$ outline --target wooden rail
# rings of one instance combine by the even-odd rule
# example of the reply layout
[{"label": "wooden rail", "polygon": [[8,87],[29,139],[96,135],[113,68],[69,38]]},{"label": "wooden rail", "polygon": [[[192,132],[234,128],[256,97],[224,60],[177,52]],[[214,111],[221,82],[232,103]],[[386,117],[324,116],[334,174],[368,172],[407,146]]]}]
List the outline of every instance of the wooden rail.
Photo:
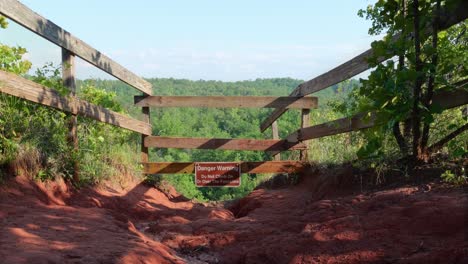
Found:
[{"label": "wooden rail", "polygon": [[375,126],[375,116],[371,115],[366,120],[363,113],[350,118],[346,117],[321,124],[300,129],[294,132],[287,136],[286,140],[292,143],[297,142],[333,135],[369,128]]},{"label": "wooden rail", "polygon": [[[350,60],[327,72],[299,85],[289,96],[301,97],[324,89],[348,79],[367,70],[371,67],[367,61],[373,56],[373,52],[371,48]],[[466,19],[468,16],[468,1],[454,0],[448,0],[446,6],[442,13],[439,25],[439,29],[443,30]],[[276,120],[288,110],[284,108],[277,108],[261,124],[260,129],[263,133]],[[377,63],[380,63],[393,56],[393,54],[388,54],[387,56],[377,58]],[[396,35],[393,39],[395,40],[400,37]]]},{"label": "wooden rail", "polygon": [[[343,133],[360,130],[372,127],[376,125],[374,113],[367,115],[362,113],[349,118],[343,118],[317,125],[300,129],[290,134],[286,139],[288,141],[292,143],[297,142]],[[448,109],[468,104],[468,91],[464,88],[466,85],[460,87],[456,90],[448,91],[436,91],[433,100],[433,104],[439,106],[443,109]]]},{"label": "wooden rail", "polygon": [[291,143],[284,140],[276,140],[268,139],[264,140],[254,139],[231,139],[209,138],[197,138],[171,137],[149,136],[145,138],[144,145],[147,147],[168,148],[189,149],[212,149],[235,150],[269,151],[303,150],[307,148],[306,144],[298,143],[299,142]]},{"label": "wooden rail", "polygon": [[284,108],[289,109],[293,108],[302,109],[310,109],[317,108],[317,97],[301,97],[297,98],[293,97],[282,97],[260,96],[149,96],[147,97],[135,96],[135,106],[154,107],[200,107],[223,108]]},{"label": "wooden rail", "polygon": [[[241,172],[244,173],[298,173],[308,168],[310,164],[306,162],[296,161],[264,161],[262,162],[241,162]],[[152,163],[143,163],[144,169],[144,174],[190,174],[194,173],[195,167],[193,162],[156,162]]]},{"label": "wooden rail", "polygon": [[147,135],[151,135],[151,126],[147,123],[125,116],[107,109],[73,97],[66,97],[61,95],[56,91],[24,78],[17,75],[0,70],[0,92],[15,96],[27,100],[74,114],[81,115],[87,117],[106,123],[133,131]]},{"label": "wooden rail", "polygon": [[0,14],[5,16],[33,32],[41,36],[59,46],[66,49],[77,56],[135,88],[149,95],[152,93],[152,87],[150,83],[139,77],[86,43],[74,36],[51,21],[39,15],[18,1],[14,0],[0,0]]}]

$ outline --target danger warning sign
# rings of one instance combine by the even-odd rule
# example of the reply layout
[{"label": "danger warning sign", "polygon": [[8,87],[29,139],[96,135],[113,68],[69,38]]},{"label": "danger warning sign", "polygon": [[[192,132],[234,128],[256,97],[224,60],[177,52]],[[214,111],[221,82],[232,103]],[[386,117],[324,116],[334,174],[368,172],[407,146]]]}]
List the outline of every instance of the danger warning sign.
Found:
[{"label": "danger warning sign", "polygon": [[197,187],[239,187],[241,182],[241,168],[240,163],[224,162],[201,162],[199,163],[195,163],[195,182]]}]

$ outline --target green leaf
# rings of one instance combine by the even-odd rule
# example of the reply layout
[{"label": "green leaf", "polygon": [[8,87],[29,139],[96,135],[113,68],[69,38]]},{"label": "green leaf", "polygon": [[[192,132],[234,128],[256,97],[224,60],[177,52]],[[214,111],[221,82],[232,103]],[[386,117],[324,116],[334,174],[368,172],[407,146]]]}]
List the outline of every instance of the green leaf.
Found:
[{"label": "green leaf", "polygon": [[388,105],[390,101],[387,101],[379,108],[383,109]]}]

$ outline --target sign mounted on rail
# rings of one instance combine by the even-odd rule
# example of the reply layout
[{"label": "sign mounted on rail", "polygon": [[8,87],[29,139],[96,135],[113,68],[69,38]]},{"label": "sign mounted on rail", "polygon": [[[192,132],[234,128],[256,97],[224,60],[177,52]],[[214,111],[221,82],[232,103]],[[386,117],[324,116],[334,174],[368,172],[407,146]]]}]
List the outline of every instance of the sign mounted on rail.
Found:
[{"label": "sign mounted on rail", "polygon": [[197,187],[239,187],[241,183],[241,167],[240,163],[226,162],[201,162],[199,163],[195,163],[195,182]]}]

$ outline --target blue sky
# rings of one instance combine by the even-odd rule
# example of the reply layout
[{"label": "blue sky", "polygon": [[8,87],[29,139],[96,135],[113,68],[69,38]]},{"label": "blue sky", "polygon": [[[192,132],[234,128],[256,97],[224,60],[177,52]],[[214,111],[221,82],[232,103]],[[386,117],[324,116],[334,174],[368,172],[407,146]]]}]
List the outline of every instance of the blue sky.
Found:
[{"label": "blue sky", "polygon": [[[342,63],[370,47],[370,42],[376,38],[367,35],[370,22],[358,17],[357,10],[375,2],[366,0],[330,0],[326,1],[310,0],[269,1],[259,0],[217,1],[213,0],[183,1],[135,0],[131,1],[87,0],[74,1],[52,0],[21,0],[25,5],[62,27],[137,74],[146,77],[164,77],[232,81],[276,77],[290,77],[308,80]],[[13,23],[5,30],[0,30],[0,42],[10,45],[20,45],[28,49],[27,57],[37,67],[47,62],[59,63],[61,49]],[[105,79],[109,76],[85,62],[79,61],[77,69],[79,78],[97,77]]]}]

